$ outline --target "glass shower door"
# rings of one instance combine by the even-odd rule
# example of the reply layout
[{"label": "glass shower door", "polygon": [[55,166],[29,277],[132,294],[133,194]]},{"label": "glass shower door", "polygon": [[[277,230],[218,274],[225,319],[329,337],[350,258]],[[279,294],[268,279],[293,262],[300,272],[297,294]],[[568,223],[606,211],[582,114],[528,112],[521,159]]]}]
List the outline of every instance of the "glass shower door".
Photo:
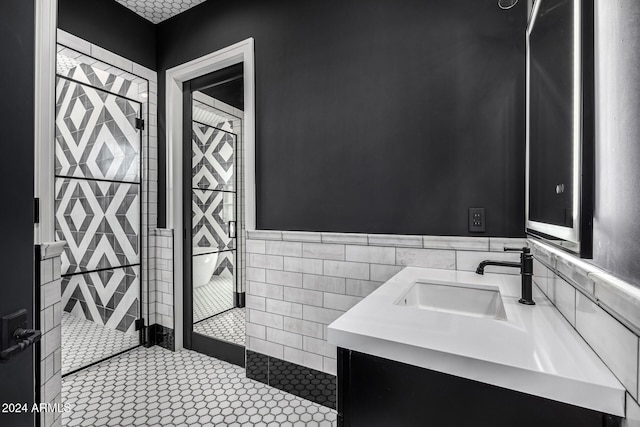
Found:
[{"label": "glass shower door", "polygon": [[[193,120],[192,125],[192,268],[193,304],[193,332],[221,340],[232,342],[238,333],[227,325],[233,321],[234,297],[236,290],[236,223],[236,177],[235,168],[236,146],[236,135],[222,123],[206,123]],[[242,338],[244,338],[244,328],[242,328]]]},{"label": "glass shower door", "polygon": [[141,103],[122,96],[59,75],[56,90],[55,191],[55,225],[56,239],[67,241],[62,257],[62,372],[68,373],[140,344],[140,335],[134,322],[141,317],[140,225],[141,221],[140,131]]}]

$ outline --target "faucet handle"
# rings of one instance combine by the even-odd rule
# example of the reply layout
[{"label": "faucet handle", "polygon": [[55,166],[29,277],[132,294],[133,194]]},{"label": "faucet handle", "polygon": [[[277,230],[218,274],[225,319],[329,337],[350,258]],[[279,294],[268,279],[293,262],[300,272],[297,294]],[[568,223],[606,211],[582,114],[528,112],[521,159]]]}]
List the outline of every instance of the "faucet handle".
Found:
[{"label": "faucet handle", "polygon": [[530,253],[530,249],[529,247],[515,248],[504,247],[503,250],[506,252],[521,252],[524,254],[528,254]]}]

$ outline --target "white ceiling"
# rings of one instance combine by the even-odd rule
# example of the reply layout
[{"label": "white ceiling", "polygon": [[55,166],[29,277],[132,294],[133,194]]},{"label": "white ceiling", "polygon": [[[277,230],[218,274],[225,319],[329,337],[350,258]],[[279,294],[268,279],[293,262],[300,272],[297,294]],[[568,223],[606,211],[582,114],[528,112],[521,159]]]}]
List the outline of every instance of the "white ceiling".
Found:
[{"label": "white ceiling", "polygon": [[130,9],[139,15],[156,24],[176,15],[205,1],[206,0],[115,0],[119,3]]}]

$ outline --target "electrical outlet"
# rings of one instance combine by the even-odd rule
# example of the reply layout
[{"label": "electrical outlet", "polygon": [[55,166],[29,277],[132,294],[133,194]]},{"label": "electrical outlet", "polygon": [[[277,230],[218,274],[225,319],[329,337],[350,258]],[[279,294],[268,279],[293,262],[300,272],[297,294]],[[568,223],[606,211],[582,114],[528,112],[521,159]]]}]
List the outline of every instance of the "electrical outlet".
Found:
[{"label": "electrical outlet", "polygon": [[469,208],[469,232],[485,232],[486,228],[485,227],[485,208]]}]

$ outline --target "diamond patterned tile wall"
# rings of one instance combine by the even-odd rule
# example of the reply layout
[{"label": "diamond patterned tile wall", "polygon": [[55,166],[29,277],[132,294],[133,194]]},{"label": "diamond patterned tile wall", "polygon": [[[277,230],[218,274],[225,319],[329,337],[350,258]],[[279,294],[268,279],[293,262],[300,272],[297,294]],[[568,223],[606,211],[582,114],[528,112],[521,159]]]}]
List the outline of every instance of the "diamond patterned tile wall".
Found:
[{"label": "diamond patterned tile wall", "polygon": [[[231,133],[218,128],[193,122],[193,174],[193,241],[195,246],[216,248],[220,251],[234,249],[235,239],[229,238],[229,221],[236,221],[235,212],[235,185],[234,164],[235,136]],[[231,121],[215,124],[221,128],[231,128]]]},{"label": "diamond patterned tile wall", "polygon": [[62,258],[62,274],[67,274],[139,263],[139,218],[140,212],[139,185],[135,184],[56,178],[55,182],[56,206],[55,222],[56,226],[56,237],[67,242]]},{"label": "diamond patterned tile wall", "polygon": [[140,135],[135,126],[135,121],[140,115],[140,104],[115,95],[109,94],[89,86],[58,78],[56,92],[56,156],[55,173],[60,176],[88,178],[134,182],[139,183],[140,157]]},{"label": "diamond patterned tile wall", "polygon": [[77,275],[62,277],[62,299],[64,311],[94,322],[99,325],[103,325],[121,331],[133,333],[135,319],[139,317],[139,305],[138,294],[140,285],[139,280],[139,266],[128,267],[104,270]]},{"label": "diamond patterned tile wall", "polygon": [[234,194],[216,191],[200,190],[195,189],[192,191],[193,199],[192,209],[193,239],[193,244],[197,247],[214,248],[219,251],[234,249],[234,241],[229,236],[229,221],[235,220],[235,218],[226,216],[224,212],[226,205],[233,204]]},{"label": "diamond patterned tile wall", "polygon": [[[67,242],[62,258],[62,304],[64,311],[114,330],[132,332],[134,321],[139,315],[140,265],[140,211],[141,207],[140,158],[141,137],[135,121],[140,117],[142,108],[140,103],[123,97],[138,93],[139,87],[131,81],[67,57],[68,61],[58,61],[58,71],[78,82],[57,76],[56,97],[55,182],[55,216],[56,238]],[[59,53],[58,60],[65,56]]]},{"label": "diamond patterned tile wall", "polygon": [[[229,237],[229,221],[236,221],[235,163],[236,136],[232,132],[233,122],[216,113],[214,108],[194,100],[193,114],[195,119],[203,122],[194,121],[192,137],[192,171],[193,181],[192,204],[193,244],[197,247],[215,248],[219,251],[227,251],[235,249],[236,240]],[[234,277],[234,252],[220,252],[214,276],[223,276]]]},{"label": "diamond patterned tile wall", "polygon": [[236,275],[237,271],[234,266],[235,252],[229,251],[219,253],[218,258],[218,264],[214,272],[213,276],[233,278]]},{"label": "diamond patterned tile wall", "polygon": [[[234,134],[215,127],[204,125],[194,122],[193,127],[193,187],[205,190],[218,190],[235,191],[235,184],[234,167],[235,157],[234,152],[236,143]],[[227,122],[223,122],[215,126],[226,127]]]}]

